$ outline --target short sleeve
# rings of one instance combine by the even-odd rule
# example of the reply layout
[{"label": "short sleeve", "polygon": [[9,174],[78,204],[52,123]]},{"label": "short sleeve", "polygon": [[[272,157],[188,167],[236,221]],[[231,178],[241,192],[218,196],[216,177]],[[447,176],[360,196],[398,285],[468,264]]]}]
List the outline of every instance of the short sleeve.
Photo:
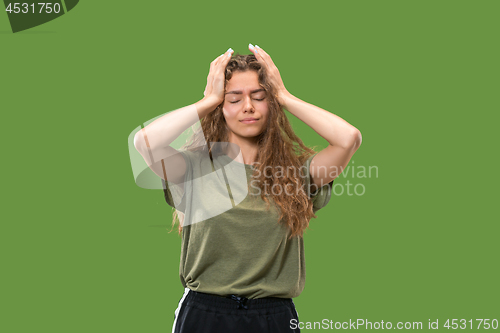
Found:
[{"label": "short sleeve", "polygon": [[[326,184],[320,188],[315,191],[310,193],[310,196],[313,203],[313,211],[314,213],[328,204],[331,198],[332,186],[334,181],[333,179],[330,183]],[[311,185],[310,166],[313,158],[317,153],[307,159],[305,166],[306,175],[305,179],[305,187],[306,193],[309,193],[310,185]]]},{"label": "short sleeve", "polygon": [[187,151],[179,151],[183,157],[185,161],[186,165],[186,170],[184,178],[184,189],[179,185],[174,183],[167,180],[161,179],[163,187],[164,195],[165,200],[168,205],[184,213],[186,208],[186,188],[191,179],[192,171],[192,166],[191,157],[192,153]]}]

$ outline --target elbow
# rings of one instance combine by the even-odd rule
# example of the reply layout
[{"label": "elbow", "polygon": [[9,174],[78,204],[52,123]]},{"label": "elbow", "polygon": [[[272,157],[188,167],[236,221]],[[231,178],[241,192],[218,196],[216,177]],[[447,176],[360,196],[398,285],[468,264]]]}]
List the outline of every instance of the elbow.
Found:
[{"label": "elbow", "polygon": [[354,140],[355,140],[354,145],[354,149],[357,150],[360,146],[362,142],[362,137],[361,132],[357,129],[355,129]]},{"label": "elbow", "polygon": [[360,132],[357,128],[353,128],[349,134],[347,136],[346,142],[344,148],[355,151],[360,147],[362,141],[362,137]]},{"label": "elbow", "polygon": [[134,147],[135,147],[137,151],[142,152],[145,143],[144,140],[144,136],[142,135],[142,131],[140,131],[136,133],[134,137]]}]

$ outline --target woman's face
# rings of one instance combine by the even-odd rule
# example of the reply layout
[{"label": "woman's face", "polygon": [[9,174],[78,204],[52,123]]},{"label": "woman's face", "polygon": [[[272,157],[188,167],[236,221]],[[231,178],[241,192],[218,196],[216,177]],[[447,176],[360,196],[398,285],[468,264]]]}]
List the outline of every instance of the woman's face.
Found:
[{"label": "woman's face", "polygon": [[[223,113],[227,124],[230,130],[235,134],[242,137],[254,137],[262,133],[266,129],[268,114],[268,100],[267,93],[259,84],[257,71],[248,71],[242,72],[236,71],[226,85],[225,99],[223,106]],[[252,118],[255,120],[244,120],[247,118]]]}]

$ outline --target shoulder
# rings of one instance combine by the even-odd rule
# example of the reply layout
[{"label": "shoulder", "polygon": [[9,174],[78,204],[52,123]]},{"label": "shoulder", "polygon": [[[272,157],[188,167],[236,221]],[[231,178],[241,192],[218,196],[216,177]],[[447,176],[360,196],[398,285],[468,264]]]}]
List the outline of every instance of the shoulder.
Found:
[{"label": "shoulder", "polygon": [[201,175],[205,175],[213,171],[213,164],[209,153],[207,149],[201,149],[192,149],[182,150],[181,152],[184,157],[185,158],[188,172],[188,179],[200,177]]},{"label": "shoulder", "polygon": [[209,154],[207,150],[205,149],[188,149],[186,150],[180,150],[180,152],[184,157],[187,161],[191,162],[200,161],[209,158]]}]

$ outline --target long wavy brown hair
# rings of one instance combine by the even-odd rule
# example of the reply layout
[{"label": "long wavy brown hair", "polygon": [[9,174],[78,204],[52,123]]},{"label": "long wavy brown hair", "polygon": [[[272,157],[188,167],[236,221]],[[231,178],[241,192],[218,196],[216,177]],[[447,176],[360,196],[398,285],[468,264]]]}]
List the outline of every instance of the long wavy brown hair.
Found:
[{"label": "long wavy brown hair", "polygon": [[[281,172],[282,177],[276,177],[275,171],[270,175],[264,173],[265,168],[271,170],[292,168],[292,170],[303,170],[301,168],[309,157],[317,152],[313,149],[305,146],[300,138],[296,136],[282,107],[278,101],[275,88],[268,80],[265,69],[258,61],[253,54],[247,55],[241,55],[237,53],[231,59],[225,69],[225,87],[235,72],[255,71],[258,75],[259,83],[266,91],[268,104],[268,123],[266,129],[258,136],[257,140],[259,147],[254,166],[254,172],[252,176],[253,184],[257,183],[260,188],[260,194],[268,210],[272,200],[280,214],[279,221],[291,230],[290,238],[297,236],[303,237],[303,233],[309,225],[309,219],[318,217],[313,213],[313,204],[308,195],[309,189],[304,188],[304,177],[310,175],[302,175],[296,172]],[[221,145],[210,146],[210,142],[229,142],[229,132],[223,113],[223,101],[217,108],[200,120],[201,125],[181,149],[192,151],[208,150],[211,159],[219,154]],[[178,233],[181,234],[184,217],[183,213],[174,208],[172,229],[178,221]],[[294,195],[286,195],[283,190],[279,196],[270,191],[276,183],[282,189],[289,187]]]}]

